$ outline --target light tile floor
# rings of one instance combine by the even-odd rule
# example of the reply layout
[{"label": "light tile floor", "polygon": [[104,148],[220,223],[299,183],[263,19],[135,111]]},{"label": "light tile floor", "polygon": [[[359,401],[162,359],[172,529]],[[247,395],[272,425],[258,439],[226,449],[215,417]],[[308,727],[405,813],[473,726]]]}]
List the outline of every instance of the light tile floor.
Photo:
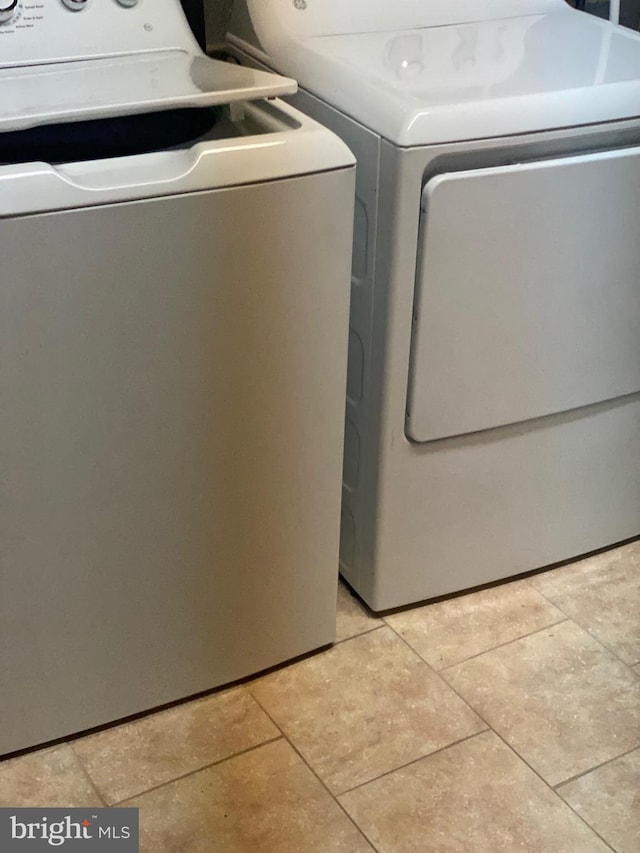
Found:
[{"label": "light tile floor", "polygon": [[640,853],[640,541],[579,562],[486,590],[379,618],[366,611],[344,586],[339,589],[337,644],[331,649],[243,684],[108,730],[0,763],[0,806],[65,806],[129,805],[139,807],[143,853],[517,853]]}]

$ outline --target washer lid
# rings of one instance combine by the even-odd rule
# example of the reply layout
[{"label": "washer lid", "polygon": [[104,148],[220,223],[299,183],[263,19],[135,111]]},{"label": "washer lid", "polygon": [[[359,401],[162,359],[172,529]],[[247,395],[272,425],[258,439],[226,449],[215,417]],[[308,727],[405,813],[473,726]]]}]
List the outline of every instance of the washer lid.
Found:
[{"label": "washer lid", "polygon": [[640,116],[640,35],[566,7],[566,11],[401,31],[316,37],[300,41],[283,41],[271,47],[274,66],[298,77],[299,84],[401,147],[493,137],[597,123]]},{"label": "washer lid", "polygon": [[203,55],[177,49],[112,57],[18,67],[0,68],[0,131],[18,130],[43,124],[102,118],[183,107],[212,106],[243,100],[254,100],[294,93],[297,87],[294,80],[220,61],[209,59]]}]

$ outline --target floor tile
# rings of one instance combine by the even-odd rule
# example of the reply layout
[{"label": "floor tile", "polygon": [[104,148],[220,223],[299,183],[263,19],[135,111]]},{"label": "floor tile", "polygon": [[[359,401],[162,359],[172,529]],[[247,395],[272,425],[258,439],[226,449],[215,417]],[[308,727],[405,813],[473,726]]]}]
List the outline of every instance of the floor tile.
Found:
[{"label": "floor tile", "polygon": [[341,581],[338,587],[337,610],[337,621],[336,642],[362,634],[382,624],[381,620],[371,614],[366,609]]},{"label": "floor tile", "polygon": [[632,668],[635,673],[640,677],[640,665],[636,665],[638,666],[632,667]]},{"label": "floor tile", "polygon": [[640,749],[560,787],[557,792],[619,853],[637,853],[640,848]]},{"label": "floor tile", "polygon": [[487,732],[444,750],[341,796],[340,801],[380,853],[502,853],[606,853],[607,847],[493,732]]},{"label": "floor tile", "polygon": [[140,808],[141,853],[278,853],[372,853],[372,848],[330,795],[290,746],[283,739],[263,746],[155,790],[125,803]]},{"label": "floor tile", "polygon": [[249,689],[333,793],[342,792],[487,727],[444,682],[386,626],[340,644],[328,652],[266,676],[249,685]]},{"label": "floor tile", "polygon": [[591,633],[628,664],[640,663],[640,541],[602,553],[576,563],[531,577],[529,582],[575,621]]},{"label": "floor tile", "polygon": [[571,622],[563,622],[443,671],[443,675],[456,689],[518,753],[553,786],[640,745],[640,683],[631,672],[582,629]]},{"label": "floor tile", "polygon": [[434,668],[439,669],[454,664],[565,619],[564,615],[524,581],[516,581],[399,613],[386,617],[385,621],[395,630]]},{"label": "floor tile", "polygon": [[71,749],[66,745],[0,762],[0,807],[26,808],[31,807],[67,808],[101,806],[102,802],[91,785],[78,760]]},{"label": "floor tile", "polygon": [[73,747],[98,789],[110,805],[247,749],[279,735],[279,731],[243,688],[238,688],[181,705],[87,737],[74,742]]}]

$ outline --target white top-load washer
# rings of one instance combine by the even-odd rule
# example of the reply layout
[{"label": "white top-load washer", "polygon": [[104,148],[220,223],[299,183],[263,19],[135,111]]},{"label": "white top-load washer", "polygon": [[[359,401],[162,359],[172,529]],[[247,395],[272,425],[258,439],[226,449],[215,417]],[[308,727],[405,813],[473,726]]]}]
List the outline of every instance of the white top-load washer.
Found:
[{"label": "white top-load washer", "polygon": [[274,96],[296,90],[291,80],[206,59],[191,34],[177,0],[0,0],[0,470],[0,755],[56,739],[229,682],[334,641],[355,160],[342,141]]},{"label": "white top-load washer", "polygon": [[358,158],[340,568],[348,581],[375,610],[387,609],[517,575],[639,535],[640,529],[640,246],[636,234],[640,213],[640,36],[572,9],[561,0],[245,0],[237,0],[229,38],[232,51],[249,65],[270,67],[298,78],[302,89],[292,102],[342,135]]}]

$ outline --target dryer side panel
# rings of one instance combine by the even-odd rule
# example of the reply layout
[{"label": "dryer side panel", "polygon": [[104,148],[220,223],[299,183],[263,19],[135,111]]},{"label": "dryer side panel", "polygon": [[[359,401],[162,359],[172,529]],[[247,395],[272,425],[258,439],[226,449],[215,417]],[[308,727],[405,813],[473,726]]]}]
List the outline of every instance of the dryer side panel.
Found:
[{"label": "dryer side panel", "polygon": [[565,158],[438,175],[424,189],[406,434],[419,443],[534,419],[635,393],[640,389],[640,245],[636,234],[640,218],[640,147]]}]

